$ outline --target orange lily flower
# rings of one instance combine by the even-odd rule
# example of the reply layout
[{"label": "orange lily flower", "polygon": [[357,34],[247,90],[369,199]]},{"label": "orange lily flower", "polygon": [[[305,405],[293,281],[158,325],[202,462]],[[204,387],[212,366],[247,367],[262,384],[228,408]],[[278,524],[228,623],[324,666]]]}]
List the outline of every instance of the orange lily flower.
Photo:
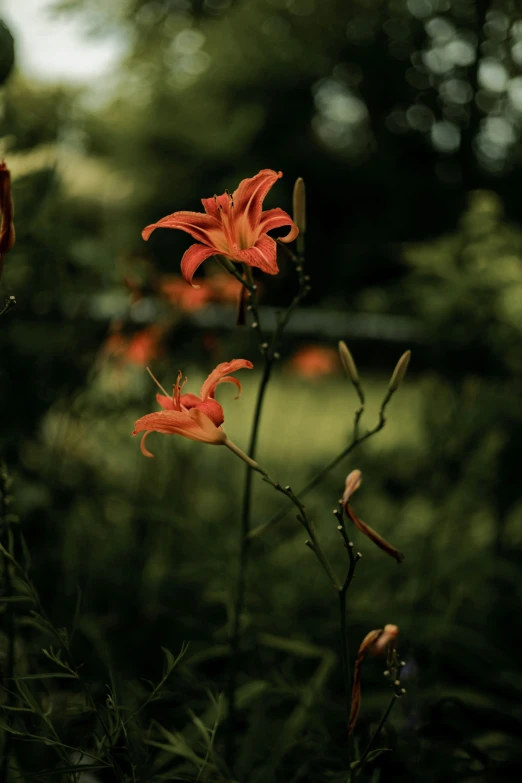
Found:
[{"label": "orange lily flower", "polygon": [[367,653],[378,655],[388,651],[392,646],[399,632],[397,625],[388,624],[382,629],[374,630],[368,633],[361,644],[355,661],[351,708],[348,724],[348,736],[352,733],[359,714],[361,703],[361,667],[364,659]]},{"label": "orange lily flower", "polygon": [[237,359],[217,365],[201,387],[200,396],[190,393],[180,394],[187,378],[181,383],[182,374],[180,370],[171,396],[160,386],[164,394],[157,394],[156,398],[163,410],[143,416],[137,421],[132,436],[144,431],[141,443],[141,452],[148,457],[153,456],[145,445],[146,437],[153,431],[169,434],[178,434],[190,439],[214,445],[225,445],[227,437],[221,426],[224,421],[223,407],[214,399],[216,387],[221,383],[234,383],[241,395],[241,384],[237,379],[229,374],[243,368],[253,369],[252,363],[244,359]]},{"label": "orange lily flower", "polygon": [[399,565],[404,559],[404,554],[395,548],[391,543],[386,540],[367,524],[357,517],[350,504],[350,500],[352,495],[359,487],[362,481],[362,475],[360,470],[354,470],[347,476],[345,484],[345,489],[342,500],[343,507],[347,515],[357,528],[380,548],[395,559]]},{"label": "orange lily flower", "polygon": [[288,243],[297,237],[299,230],[289,215],[279,207],[263,212],[262,207],[265,196],[276,181],[283,173],[264,168],[254,177],[243,180],[231,196],[227,190],[224,195],[201,199],[205,213],[185,211],[175,212],[148,226],[141,233],[146,241],[156,228],[170,228],[183,230],[199,241],[184,253],[181,263],[181,273],[191,286],[194,273],[206,258],[216,254],[221,254],[232,261],[241,262],[270,274],[277,274],[279,270],[277,263],[277,248],[275,240],[267,235],[268,230],[290,225],[290,232],[280,240]]}]

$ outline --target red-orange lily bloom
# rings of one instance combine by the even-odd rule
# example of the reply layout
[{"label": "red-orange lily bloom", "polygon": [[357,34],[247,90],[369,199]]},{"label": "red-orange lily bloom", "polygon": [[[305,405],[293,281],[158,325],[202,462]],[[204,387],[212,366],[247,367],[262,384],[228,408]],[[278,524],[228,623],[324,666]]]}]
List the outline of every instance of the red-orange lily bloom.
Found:
[{"label": "red-orange lily bloom", "polygon": [[223,408],[214,398],[216,387],[223,382],[233,383],[241,394],[241,384],[237,379],[229,374],[243,368],[253,369],[252,363],[244,359],[236,359],[218,365],[203,383],[199,397],[193,393],[180,394],[186,380],[181,384],[182,373],[180,371],[171,396],[167,394],[157,394],[156,398],[163,410],[143,416],[136,423],[133,435],[144,432],[141,444],[142,453],[149,458],[153,456],[145,445],[146,436],[153,431],[168,434],[178,434],[190,439],[214,445],[224,445],[227,441],[227,436],[222,427],[224,420]]},{"label": "red-orange lily bloom", "polygon": [[231,196],[227,191],[223,195],[202,199],[205,213],[185,211],[175,212],[148,226],[141,233],[146,241],[156,228],[170,228],[183,230],[199,241],[189,247],[181,260],[181,271],[186,281],[191,285],[194,273],[205,259],[218,253],[233,261],[241,262],[270,274],[278,274],[276,242],[266,232],[289,224],[290,232],[280,240],[288,243],[297,237],[299,230],[289,215],[279,207],[262,212],[262,206],[265,196],[276,181],[282,176],[282,172],[265,169],[253,177],[242,181]]}]

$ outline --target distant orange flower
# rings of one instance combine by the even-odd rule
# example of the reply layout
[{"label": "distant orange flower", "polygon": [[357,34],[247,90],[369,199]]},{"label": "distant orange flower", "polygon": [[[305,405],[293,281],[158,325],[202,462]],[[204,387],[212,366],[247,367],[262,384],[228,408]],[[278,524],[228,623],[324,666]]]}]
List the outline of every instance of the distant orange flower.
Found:
[{"label": "distant orange flower", "polygon": [[325,346],[311,344],[301,348],[295,353],[290,361],[290,366],[295,372],[304,377],[311,378],[332,374],[336,372],[339,366],[339,360],[337,352],[332,348]]},{"label": "distant orange flower", "polygon": [[[233,276],[223,273],[217,273],[208,278],[208,282],[212,289],[213,295],[212,297],[214,301],[226,303],[232,303],[236,304],[242,290],[244,289],[240,282],[236,280]],[[258,297],[260,292],[260,287],[258,284]]]},{"label": "distant orange flower", "polygon": [[119,330],[112,333],[107,339],[104,346],[104,352],[114,358],[138,365],[145,366],[151,361],[157,358],[161,355],[161,348],[160,344],[161,336],[161,332],[157,327],[153,325],[137,332],[132,335],[125,335]]},{"label": "distant orange flower", "polygon": [[256,267],[269,274],[278,274],[276,241],[267,235],[269,230],[288,225],[291,231],[280,241],[289,242],[296,238],[299,231],[289,215],[281,209],[277,208],[262,212],[262,204],[267,193],[283,172],[264,169],[253,177],[243,180],[231,196],[227,190],[224,195],[201,199],[206,213],[183,211],[175,212],[148,226],[141,233],[146,241],[155,229],[163,227],[183,230],[199,241],[185,252],[181,262],[181,270],[184,278],[191,286],[194,273],[206,258],[219,253],[233,261]]},{"label": "distant orange flower", "polygon": [[160,278],[159,285],[160,294],[164,296],[169,302],[185,312],[192,312],[202,308],[210,301],[213,296],[213,289],[209,282],[204,280],[199,287],[188,287],[183,279],[176,275],[165,275]]},{"label": "distant orange flower", "polygon": [[398,626],[388,624],[382,629],[372,631],[365,637],[360,646],[355,663],[352,693],[351,709],[348,724],[348,737],[353,731],[359,714],[361,703],[361,667],[364,659],[367,653],[375,655],[386,653],[392,645],[399,632]]},{"label": "distant orange flower", "polygon": [[216,387],[221,383],[233,383],[241,394],[241,383],[229,374],[243,368],[252,369],[252,363],[244,359],[236,359],[218,365],[208,377],[201,387],[200,396],[190,393],[180,394],[187,378],[181,383],[182,374],[180,370],[171,397],[162,388],[163,395],[157,394],[156,399],[164,410],[143,416],[136,423],[133,435],[144,432],[141,444],[141,452],[148,457],[154,456],[146,448],[145,441],[150,432],[154,431],[166,434],[178,434],[190,439],[216,445],[225,445],[227,437],[221,426],[224,421],[223,407],[214,399]]},{"label": "distant orange flower", "polygon": [[372,528],[357,517],[350,504],[350,499],[353,494],[360,486],[362,479],[361,471],[355,469],[347,476],[345,484],[345,489],[342,500],[343,507],[347,515],[359,530],[384,551],[391,556],[400,564],[405,556],[400,552],[391,544],[381,536]]},{"label": "distant orange flower", "polygon": [[15,240],[15,233],[13,219],[14,213],[14,209],[11,192],[11,180],[9,170],[4,162],[0,160],[0,216],[1,220],[0,227],[0,277],[3,269],[3,257],[13,247]]}]

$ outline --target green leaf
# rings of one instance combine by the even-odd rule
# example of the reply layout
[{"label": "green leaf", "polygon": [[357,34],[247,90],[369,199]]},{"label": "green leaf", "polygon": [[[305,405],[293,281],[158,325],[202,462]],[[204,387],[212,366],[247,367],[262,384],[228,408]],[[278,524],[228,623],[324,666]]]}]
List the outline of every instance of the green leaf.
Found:
[{"label": "green leaf", "polygon": [[383,754],[387,752],[391,752],[391,749],[387,748],[379,748],[369,752],[364,761],[359,760],[355,761],[350,765],[350,769],[355,770],[361,768],[361,767],[371,763]]},{"label": "green leaf", "polygon": [[9,597],[5,596],[0,598],[0,604],[30,602],[34,603],[34,599],[30,596],[24,596],[20,595],[18,596],[11,596]]},{"label": "green leaf", "polygon": [[177,665],[182,659],[186,653],[188,649],[188,643],[183,642],[180,652],[176,658],[171,651],[164,647],[161,648],[165,656],[165,666],[163,676],[163,681],[167,680],[166,679]]},{"label": "green leaf", "polygon": [[27,675],[14,678],[17,681],[36,680],[56,678],[66,678],[79,679],[78,675],[73,673],[59,672],[52,673],[46,673]]}]

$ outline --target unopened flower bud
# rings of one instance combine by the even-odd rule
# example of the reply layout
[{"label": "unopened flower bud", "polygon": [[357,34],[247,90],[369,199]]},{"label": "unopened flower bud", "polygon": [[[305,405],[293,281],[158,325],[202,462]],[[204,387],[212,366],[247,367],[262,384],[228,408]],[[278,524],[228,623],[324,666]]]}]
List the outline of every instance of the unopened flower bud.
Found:
[{"label": "unopened flower bud", "polygon": [[301,234],[304,234],[306,230],[306,200],[304,180],[300,177],[295,182],[293,193],[293,219]]},{"label": "unopened flower bud", "polygon": [[394,370],[388,387],[390,392],[394,392],[398,389],[404,378],[408,367],[411,356],[411,351],[407,350],[399,359]]},{"label": "unopened flower bud", "polygon": [[359,377],[357,368],[351,353],[344,341],[339,341],[338,348],[342,364],[344,369],[352,382],[352,383],[357,384],[359,383]]}]

